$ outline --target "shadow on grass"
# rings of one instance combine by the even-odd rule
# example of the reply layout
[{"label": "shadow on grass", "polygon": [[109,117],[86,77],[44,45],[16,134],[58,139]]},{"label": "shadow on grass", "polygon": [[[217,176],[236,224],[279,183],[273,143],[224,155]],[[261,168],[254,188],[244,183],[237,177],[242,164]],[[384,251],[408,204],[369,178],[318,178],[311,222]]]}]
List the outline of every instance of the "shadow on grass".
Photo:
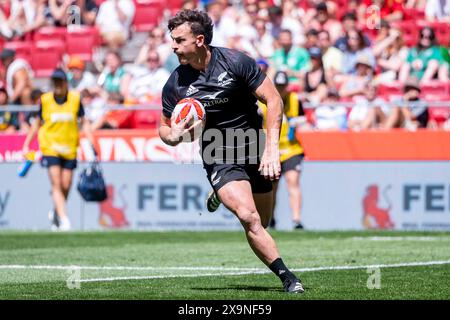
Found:
[{"label": "shadow on grass", "polygon": [[279,287],[255,286],[249,285],[230,285],[232,286],[214,287],[195,287],[191,288],[192,290],[211,291],[221,291],[228,290],[247,291],[254,291],[273,292],[283,293],[283,288]]}]

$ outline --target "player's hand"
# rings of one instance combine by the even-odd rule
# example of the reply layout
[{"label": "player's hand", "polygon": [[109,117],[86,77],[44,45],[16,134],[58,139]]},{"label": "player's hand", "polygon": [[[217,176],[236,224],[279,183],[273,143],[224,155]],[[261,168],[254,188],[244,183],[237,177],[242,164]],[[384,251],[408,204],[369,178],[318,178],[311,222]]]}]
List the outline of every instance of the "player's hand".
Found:
[{"label": "player's hand", "polygon": [[193,116],[194,115],[190,114],[185,118],[178,123],[175,122],[175,114],[173,114],[171,118],[171,127],[170,140],[177,143],[182,142],[189,142],[193,141],[193,138],[197,130],[201,130],[201,125],[202,127],[203,121],[202,120],[198,120],[188,127],[187,126],[191,121]]},{"label": "player's hand", "polygon": [[264,151],[259,169],[260,173],[267,179],[270,179],[271,181],[276,180],[280,178],[281,170],[280,158],[279,151],[278,147],[266,148]]},{"label": "player's hand", "polygon": [[27,157],[26,156],[29,152],[29,147],[27,146],[23,146],[22,151],[22,152],[23,157]]}]

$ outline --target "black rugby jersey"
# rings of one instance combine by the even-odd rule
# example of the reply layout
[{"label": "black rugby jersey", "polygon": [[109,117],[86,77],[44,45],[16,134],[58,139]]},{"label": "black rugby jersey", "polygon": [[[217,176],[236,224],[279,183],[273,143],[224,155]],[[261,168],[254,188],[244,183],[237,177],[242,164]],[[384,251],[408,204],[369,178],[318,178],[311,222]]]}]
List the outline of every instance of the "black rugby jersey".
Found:
[{"label": "black rugby jersey", "polygon": [[[162,96],[163,114],[170,119],[177,102],[184,98],[194,98],[200,101],[206,109],[206,121],[203,136],[208,129],[217,129],[224,133],[229,129],[252,129],[259,131],[262,127],[260,118],[257,112],[257,100],[253,93],[262,83],[266,77],[254,60],[243,53],[236,50],[218,47],[211,47],[211,59],[205,72],[197,70],[188,65],[181,65],[173,72],[163,88]],[[230,142],[224,137],[222,146],[217,148],[215,159],[228,159],[223,151],[229,148],[241,148],[257,142],[246,140],[245,145]],[[201,141],[203,151],[211,141]],[[255,157],[246,153],[245,159]]]}]

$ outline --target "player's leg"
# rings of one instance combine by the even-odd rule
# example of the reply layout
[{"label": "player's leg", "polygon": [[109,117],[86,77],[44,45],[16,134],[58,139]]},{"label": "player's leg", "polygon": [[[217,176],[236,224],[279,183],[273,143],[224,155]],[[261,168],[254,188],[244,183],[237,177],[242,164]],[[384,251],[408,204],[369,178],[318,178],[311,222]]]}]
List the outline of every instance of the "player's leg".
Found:
[{"label": "player's leg", "polygon": [[66,201],[67,199],[69,194],[73,179],[73,170],[76,168],[77,164],[76,159],[72,160],[66,160],[63,162],[62,171],[62,184],[63,192],[65,196]]},{"label": "player's leg", "polygon": [[259,214],[261,221],[262,227],[267,228],[272,218],[273,212],[273,189],[272,191],[265,193],[253,193],[253,198],[256,208],[256,209]]},{"label": "player's leg", "polygon": [[[261,218],[253,198],[252,188],[248,180],[236,180],[227,183],[218,189],[217,193],[224,205],[238,217],[245,231],[246,236],[250,246],[259,259],[264,263],[279,277],[283,284],[285,291],[293,293],[304,292],[301,282],[284,264],[280,256],[274,240],[262,225]],[[256,196],[261,205],[265,203],[268,206],[263,214],[267,224],[271,215],[272,207],[272,195],[270,191]]]},{"label": "player's leg", "polygon": [[289,201],[292,212],[292,219],[294,223],[296,229],[303,229],[301,222],[301,203],[302,197],[301,199],[300,178],[300,171],[294,170],[288,170],[284,175],[287,185],[289,197]]},{"label": "player's leg", "polygon": [[48,172],[50,180],[52,193],[52,198],[57,215],[61,219],[67,218],[67,215],[65,205],[65,197],[63,192],[62,183],[62,169],[60,165],[54,165],[48,166]]},{"label": "player's leg", "polygon": [[279,184],[279,180],[276,180],[272,181],[272,199],[273,197],[272,206],[272,213],[271,218],[269,223],[269,227],[271,228],[275,228],[276,226],[276,219],[275,215],[276,203],[277,193]]},{"label": "player's leg", "polygon": [[249,182],[245,180],[238,181],[232,181],[226,184],[218,190],[218,195],[225,206],[236,215],[245,230],[248,241],[255,254],[267,265],[268,265],[280,256],[279,254],[274,241],[264,228],[262,225],[261,220],[254,201],[251,186]]}]

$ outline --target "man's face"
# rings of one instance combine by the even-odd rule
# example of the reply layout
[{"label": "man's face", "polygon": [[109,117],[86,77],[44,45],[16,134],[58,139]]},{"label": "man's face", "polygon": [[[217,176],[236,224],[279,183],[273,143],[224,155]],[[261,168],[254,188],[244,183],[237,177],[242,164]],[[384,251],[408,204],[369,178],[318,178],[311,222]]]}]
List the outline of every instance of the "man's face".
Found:
[{"label": "man's face", "polygon": [[158,54],[156,52],[152,52],[148,54],[147,60],[148,66],[150,70],[155,70],[159,68],[160,66],[160,62]]},{"label": "man's face", "polygon": [[328,49],[330,46],[331,45],[329,36],[327,33],[323,32],[320,32],[318,36],[318,44],[321,49],[324,50]]},{"label": "man's face", "polygon": [[291,35],[287,32],[281,32],[279,35],[279,44],[285,49],[290,49],[292,45],[292,39]]},{"label": "man's face", "polygon": [[61,79],[52,79],[54,90],[55,95],[60,96],[65,95],[67,92],[68,87],[67,82]]},{"label": "man's face", "polygon": [[192,32],[189,23],[185,23],[172,30],[171,34],[172,40],[172,48],[174,52],[177,56],[179,60],[180,64],[188,64],[192,61],[197,57],[199,48],[203,46],[204,42],[204,36],[202,35],[195,36]]}]

